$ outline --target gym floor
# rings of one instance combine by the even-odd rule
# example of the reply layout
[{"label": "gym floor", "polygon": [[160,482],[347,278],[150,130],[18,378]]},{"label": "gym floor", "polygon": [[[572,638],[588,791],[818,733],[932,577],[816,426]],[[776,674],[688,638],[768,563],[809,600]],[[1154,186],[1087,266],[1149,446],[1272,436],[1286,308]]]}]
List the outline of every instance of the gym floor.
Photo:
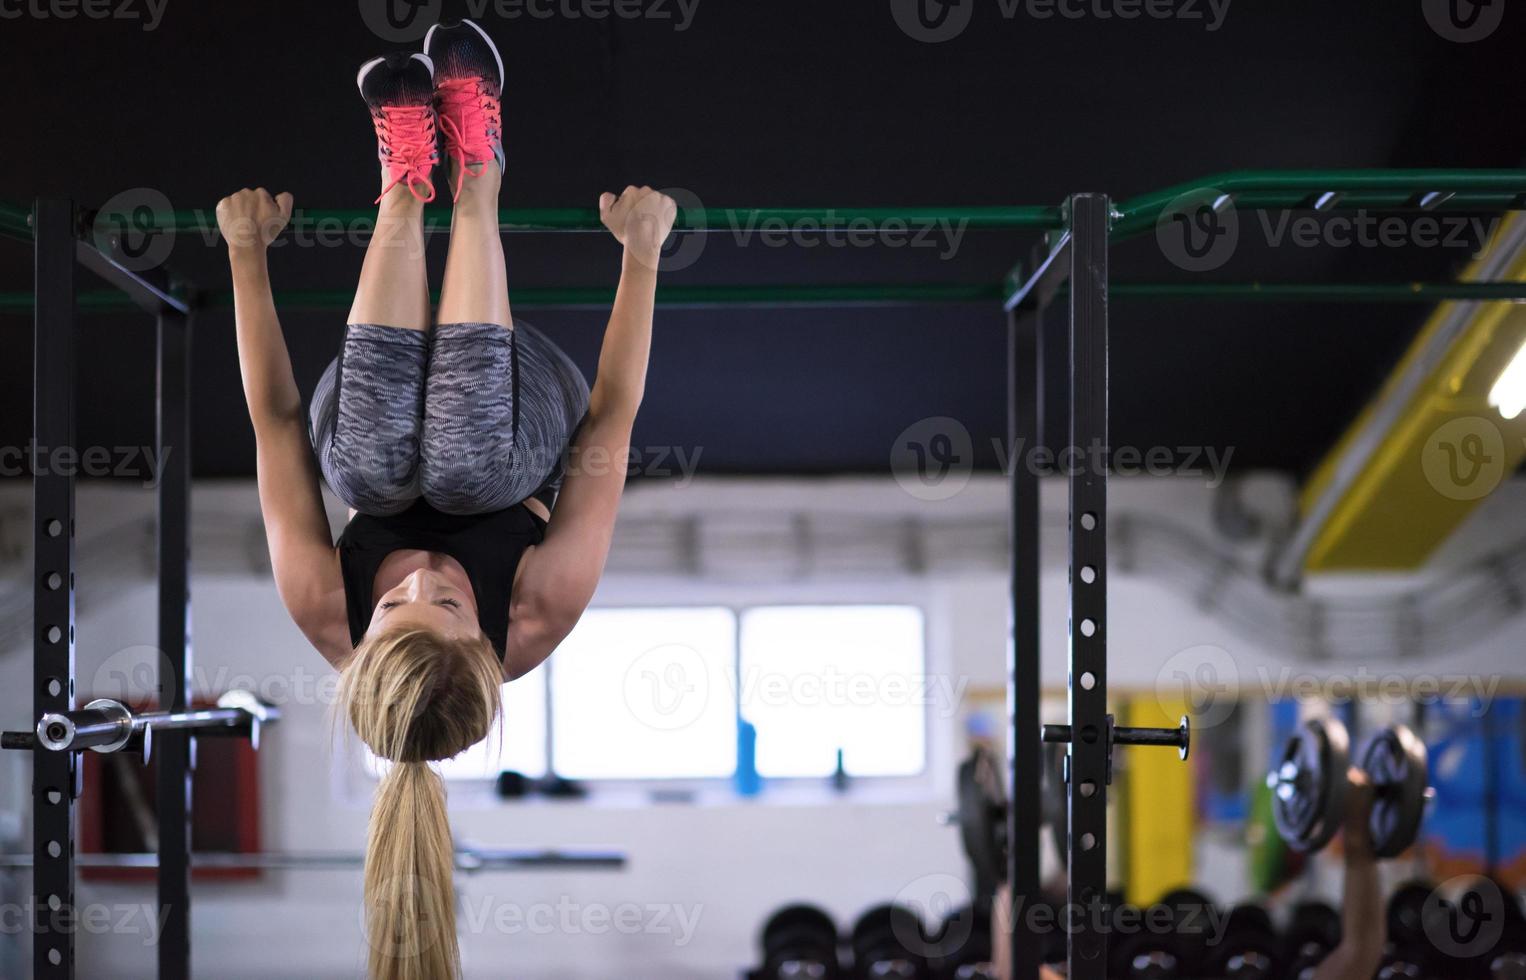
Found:
[{"label": "gym floor", "polygon": [[[0,404],[0,729],[36,729],[33,597],[48,593],[34,554],[33,476],[76,475],[74,697],[154,709],[162,665],[156,495],[168,465],[157,443],[155,322],[79,272],[73,445],[40,445],[35,437],[33,201],[66,198],[84,210],[81,235],[191,302],[189,532],[195,705],[246,689],[281,712],[258,738],[199,738],[193,796],[192,973],[245,980],[365,976],[368,946],[359,859],[382,766],[336,714],[336,674],[290,621],[276,592],[261,511],[216,202],[244,186],[289,192],[312,220],[276,242],[269,263],[297,387],[307,396],[339,347],[374,212],[377,143],[353,79],[366,58],[416,46],[435,19],[472,17],[503,52],[504,210],[594,208],[602,192],[649,183],[677,201],[680,221],[664,263],[651,358],[609,563],[587,614],[544,666],[505,686],[503,725],[441,768],[459,864],[454,884],[463,973],[469,978],[1006,977],[1000,946],[1016,905],[1018,939],[1064,970],[1066,930],[1021,915],[1039,903],[1068,907],[1063,778],[1010,808],[1009,757],[1039,752],[1039,731],[1014,741],[1008,703],[1014,611],[1022,679],[1036,676],[1043,722],[1070,721],[1070,476],[1107,474],[1106,705],[1119,726],[1192,729],[1191,754],[1118,745],[1105,799],[1106,975],[1124,978],[1337,976],[1526,978],[1526,306],[1526,90],[1518,75],[1526,12],[1464,0],[1363,4],[1084,0],[708,3],[703,0],[361,0],[357,3],[0,0],[7,134],[1,167],[0,327],[9,351]],[[1070,194],[1107,193],[1121,225],[1166,188],[1192,192],[1176,213],[1162,200],[1110,248],[1108,448],[1065,453],[1072,384],[1066,286],[1044,312],[1040,382],[1015,393],[1045,424],[1014,448],[1009,423],[1010,322],[1001,309],[1015,268],[1059,243]],[[155,873],[126,857],[156,850],[155,770],[133,747],[82,755],[74,837],[77,977],[160,977]],[[505,233],[510,301],[594,379],[621,251],[605,234]],[[34,976],[33,752],[0,752],[0,979]],[[1038,859],[1041,891],[1013,902],[1007,812]],[[1012,486],[1037,473],[1039,542],[1013,534]],[[1232,190],[1237,172],[1289,172],[1298,194]],[[1399,191],[1317,192],[1344,172],[1379,172]],[[1000,206],[1052,207],[1054,214],[983,229],[969,217]],[[1378,912],[1353,931],[1354,883],[1371,870]],[[1374,783],[1376,824],[1361,822],[1347,761]],[[1013,547],[1037,572],[1035,608],[1013,589]],[[1447,286],[1501,283],[1494,302],[1448,302]],[[448,236],[436,234],[425,258],[438,285]],[[806,287],[849,287],[860,298],[826,303]],[[1272,301],[1276,284],[1333,288]],[[344,527],[345,503],[325,494],[329,524]],[[709,211],[711,234],[682,233]]]}]

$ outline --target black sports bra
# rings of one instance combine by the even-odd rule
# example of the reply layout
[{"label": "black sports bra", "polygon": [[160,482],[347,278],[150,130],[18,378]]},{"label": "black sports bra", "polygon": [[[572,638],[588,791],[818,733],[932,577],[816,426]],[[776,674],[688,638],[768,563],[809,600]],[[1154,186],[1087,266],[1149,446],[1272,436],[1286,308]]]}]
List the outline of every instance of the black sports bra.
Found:
[{"label": "black sports bra", "polygon": [[480,626],[502,660],[505,654],[511,595],[517,567],[525,551],[543,540],[547,523],[522,503],[500,511],[475,515],[449,515],[434,509],[422,498],[400,514],[382,517],[356,514],[337,541],[352,645],[358,644],[368,628],[376,605],[373,593],[376,574],[383,560],[394,551],[416,549],[447,554],[462,565],[473,587]]}]

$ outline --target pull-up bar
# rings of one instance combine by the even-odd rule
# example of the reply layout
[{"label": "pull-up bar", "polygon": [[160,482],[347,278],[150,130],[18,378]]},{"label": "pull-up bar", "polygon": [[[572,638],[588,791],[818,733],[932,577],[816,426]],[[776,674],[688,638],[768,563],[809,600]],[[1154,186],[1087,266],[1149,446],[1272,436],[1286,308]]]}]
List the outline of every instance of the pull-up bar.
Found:
[{"label": "pull-up bar", "polygon": [[[1284,171],[1250,170],[1219,173],[1144,194],[1115,204],[1111,235],[1115,241],[1147,230],[1178,202],[1210,196],[1246,209],[1379,210],[1499,210],[1526,207],[1526,170],[1374,169]],[[907,206],[731,208],[681,207],[673,229],[679,233],[756,233],[779,227],[800,233],[854,230],[882,233],[943,224],[965,230],[1059,230],[1066,224],[1063,205],[980,205],[976,206]],[[525,208],[499,210],[499,226],[502,233],[604,232],[595,208]],[[135,214],[133,230],[204,234],[211,244],[218,228],[211,208]],[[375,209],[303,209],[294,214],[288,234],[331,226],[351,228],[375,222]],[[29,209],[0,201],[0,234],[30,240]],[[424,220],[427,233],[448,231],[451,212],[447,207],[426,208]],[[95,216],[83,211],[81,220],[88,226]]]},{"label": "pull-up bar", "polygon": [[[1526,282],[1263,283],[1259,282],[1127,282],[1111,284],[1111,297],[1122,300],[1403,303],[1433,304],[1446,301],[1526,301]],[[660,286],[656,305],[668,309],[701,309],[743,306],[776,308],[799,307],[820,308],[999,303],[1009,295],[1002,286],[985,284],[910,284],[740,285]],[[609,310],[615,291],[608,287],[530,287],[511,290],[515,310],[565,309]],[[348,311],[354,293],[340,290],[288,290],[275,293],[277,307],[284,312]],[[76,305],[80,313],[107,314],[139,311],[139,306],[116,289],[79,292]],[[0,314],[30,315],[34,296],[27,292],[0,292]],[[196,294],[193,304],[198,311],[232,310],[232,292],[219,290]]]}]

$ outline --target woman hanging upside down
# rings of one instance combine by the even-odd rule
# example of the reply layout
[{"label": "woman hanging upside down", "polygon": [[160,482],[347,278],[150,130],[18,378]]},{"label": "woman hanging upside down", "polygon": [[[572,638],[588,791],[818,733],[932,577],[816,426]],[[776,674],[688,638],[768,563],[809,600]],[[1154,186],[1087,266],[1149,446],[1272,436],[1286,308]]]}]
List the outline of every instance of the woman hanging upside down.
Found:
[{"label": "woman hanging upside down", "polygon": [[[500,710],[500,684],[535,669],[570,632],[592,597],[606,560],[623,485],[632,426],[644,391],[659,253],[677,215],[673,200],[644,186],[599,197],[601,221],[624,247],[621,277],[591,392],[575,365],[545,335],[512,318],[497,211],[504,160],[501,139],[502,58],[481,28],[467,21],[432,27],[422,52],[378,58],[362,66],[357,80],[374,122],[382,166],[379,211],[341,348],[304,413],[271,295],[265,252],[292,215],[292,195],[245,189],[218,203],[218,220],[230,250],[242,381],[256,437],[259,493],[278,591],[293,620],[323,656],[342,671],[341,706],[365,744],[393,764],[382,781],[370,825],[365,876],[372,977],[435,980],[459,975],[451,877],[453,854],[441,782],[427,763],[451,757],[487,736]],[[442,141],[455,210],[440,302],[432,322],[424,255],[423,205],[433,198]],[[336,545],[330,534],[318,474],[353,512]],[[564,468],[564,457],[591,462]]]}]

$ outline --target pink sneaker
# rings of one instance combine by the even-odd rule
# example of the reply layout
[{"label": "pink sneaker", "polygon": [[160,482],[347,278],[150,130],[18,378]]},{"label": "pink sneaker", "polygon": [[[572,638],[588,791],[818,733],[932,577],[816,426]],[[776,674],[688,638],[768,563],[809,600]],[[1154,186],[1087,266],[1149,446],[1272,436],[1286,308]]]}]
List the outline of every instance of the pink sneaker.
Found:
[{"label": "pink sneaker", "polygon": [[436,117],[432,99],[434,87],[433,65],[426,55],[416,53],[390,55],[371,60],[362,65],[357,76],[357,84],[371,112],[378,142],[378,156],[385,169],[387,182],[378,203],[397,185],[403,184],[416,199],[426,203],[436,198],[431,172],[440,159],[437,144]]},{"label": "pink sneaker", "polygon": [[[462,186],[466,178],[480,176],[487,161],[496,161],[502,173],[505,161],[502,145],[501,124],[502,59],[496,47],[483,30],[472,21],[433,25],[424,39],[425,54],[436,67],[434,75],[436,109],[447,155],[461,164]],[[454,196],[458,199],[461,189],[458,185]]]}]

